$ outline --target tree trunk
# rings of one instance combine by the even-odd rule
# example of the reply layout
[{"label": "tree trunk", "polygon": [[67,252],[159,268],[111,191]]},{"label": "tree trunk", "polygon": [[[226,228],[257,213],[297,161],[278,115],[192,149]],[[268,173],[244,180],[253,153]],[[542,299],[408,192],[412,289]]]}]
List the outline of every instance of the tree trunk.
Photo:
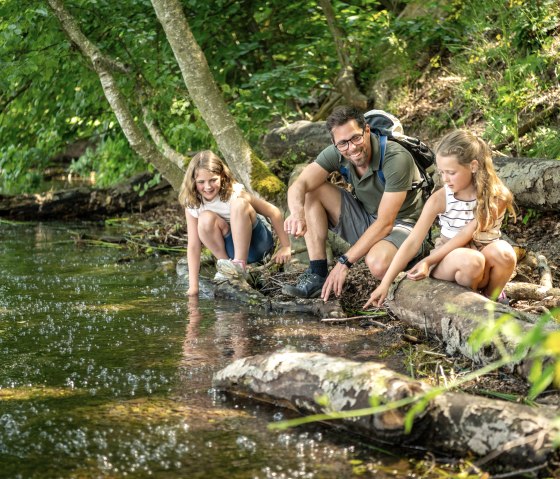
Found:
[{"label": "tree trunk", "polygon": [[230,114],[208,66],[204,53],[200,48],[190,29],[179,0],[151,0],[155,11],[173,51],[189,93],[213,135],[226,162],[238,180],[242,182],[249,191],[257,192],[268,198],[278,198],[283,194],[285,187],[281,182],[255,154],[244,138],[241,131]]},{"label": "tree trunk", "polygon": [[[401,274],[393,285],[387,300],[387,307],[395,316],[428,335],[437,335],[445,344],[446,353],[451,355],[459,353],[470,359],[477,365],[483,365],[497,360],[501,357],[500,352],[494,344],[489,344],[475,352],[468,343],[468,339],[475,330],[490,319],[496,321],[504,314],[510,315],[510,320],[515,322],[523,333],[532,329],[538,317],[520,312],[508,306],[492,302],[487,298],[455,283],[428,278],[418,281],[406,280],[405,272]],[[509,353],[513,353],[518,343],[513,337],[500,336],[501,342]],[[512,364],[523,377],[528,378],[531,362],[523,360],[518,364]],[[549,330],[558,330],[557,326],[549,324],[544,327]]]},{"label": "tree trunk", "polygon": [[73,16],[66,10],[62,0],[48,0],[49,4],[60,23],[62,28],[71,41],[76,45],[85,57],[89,59],[100,79],[105,96],[111,107],[131,147],[146,161],[154,165],[157,170],[166,178],[175,190],[179,189],[184,173],[182,169],[159,152],[155,144],[147,139],[137,123],[133,114],[128,107],[127,102],[112,74],[113,69],[126,72],[126,68],[104,57],[100,51],[82,32]]},{"label": "tree trunk", "polygon": [[14,196],[6,196],[0,195],[0,217],[18,220],[73,219],[94,219],[101,218],[128,210],[146,210],[167,201],[172,191],[170,184],[162,180],[158,185],[148,188],[141,196],[138,191],[152,179],[154,175],[147,173],[143,173],[135,176],[127,181],[109,189],[93,189],[85,187],[81,187],[39,194],[30,194]]},{"label": "tree trunk", "polygon": [[[377,413],[345,418],[335,421],[353,433],[359,432],[372,440],[398,445],[422,447],[438,453],[446,453],[465,458],[473,455],[483,459],[479,462],[489,462],[493,470],[508,470],[530,467],[544,467],[554,454],[552,442],[557,431],[552,423],[557,410],[545,407],[537,409],[515,403],[488,399],[465,394],[447,392],[431,397],[425,409],[416,416],[410,433],[405,433],[405,416],[411,405],[404,405]],[[361,363],[327,356],[320,353],[303,353],[287,350],[277,352],[237,360],[214,375],[213,384],[217,389],[294,408],[304,414],[319,414],[346,411],[355,411],[370,408],[373,400],[376,404],[384,405],[435,392],[427,385],[398,374],[381,364],[370,362]]]},{"label": "tree trunk", "polygon": [[533,208],[543,211],[560,211],[560,161],[555,160],[527,158],[493,157],[493,161],[499,176],[513,193],[516,204],[524,207]]},{"label": "tree trunk", "polygon": [[347,104],[351,105],[364,110],[367,110],[367,98],[358,88],[355,81],[353,66],[350,61],[348,50],[345,40],[346,36],[341,30],[337,23],[334,10],[330,0],[319,0],[319,3],[325,15],[335,46],[341,69],[336,84],[337,87],[342,94]]}]

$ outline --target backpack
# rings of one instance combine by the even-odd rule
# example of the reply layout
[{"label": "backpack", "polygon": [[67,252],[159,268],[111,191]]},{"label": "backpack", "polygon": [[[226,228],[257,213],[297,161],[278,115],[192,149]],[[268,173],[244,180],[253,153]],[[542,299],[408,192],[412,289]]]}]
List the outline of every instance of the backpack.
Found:
[{"label": "backpack", "polygon": [[370,110],[363,115],[372,132],[378,136],[380,144],[380,160],[378,174],[379,179],[385,184],[385,179],[382,170],[387,141],[394,141],[404,147],[412,156],[422,178],[421,181],[412,185],[412,190],[421,189],[425,201],[430,196],[434,188],[434,181],[429,171],[435,162],[435,154],[427,145],[417,138],[404,135],[402,124],[395,116],[382,110]]}]

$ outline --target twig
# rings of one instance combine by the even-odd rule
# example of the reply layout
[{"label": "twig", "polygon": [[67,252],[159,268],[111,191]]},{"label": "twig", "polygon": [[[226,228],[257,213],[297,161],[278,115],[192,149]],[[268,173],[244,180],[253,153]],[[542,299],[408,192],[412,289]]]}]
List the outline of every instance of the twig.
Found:
[{"label": "twig", "polygon": [[352,320],[361,319],[366,319],[370,320],[370,322],[381,327],[386,328],[388,325],[371,319],[377,317],[381,317],[378,315],[374,316],[358,315],[354,316],[345,318],[323,318],[322,317],[321,322],[347,322]]}]

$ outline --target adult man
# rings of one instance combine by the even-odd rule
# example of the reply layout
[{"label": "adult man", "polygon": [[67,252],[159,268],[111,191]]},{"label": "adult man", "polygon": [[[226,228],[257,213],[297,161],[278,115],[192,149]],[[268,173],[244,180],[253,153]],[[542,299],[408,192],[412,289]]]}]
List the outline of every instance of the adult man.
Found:
[{"label": "adult man", "polygon": [[[296,285],[287,285],[282,289],[285,294],[301,297],[320,297],[326,301],[332,291],[336,296],[340,295],[350,267],[364,256],[366,264],[375,278],[382,278],[397,250],[407,237],[419,216],[423,205],[422,195],[420,189],[412,189],[412,184],[421,180],[420,175],[409,152],[396,142],[387,142],[382,167],[385,184],[378,174],[380,159],[380,144],[377,135],[371,133],[363,114],[353,107],[343,106],[334,110],[326,122],[333,144],[323,150],[314,162],[306,166],[298,178],[288,190],[288,205],[291,215],[283,222],[286,232],[297,237],[304,236],[310,259],[310,267],[298,280]],[[326,243],[329,228],[352,245],[328,274]],[[354,195],[328,182],[327,177],[332,171],[338,171],[346,167]]]}]

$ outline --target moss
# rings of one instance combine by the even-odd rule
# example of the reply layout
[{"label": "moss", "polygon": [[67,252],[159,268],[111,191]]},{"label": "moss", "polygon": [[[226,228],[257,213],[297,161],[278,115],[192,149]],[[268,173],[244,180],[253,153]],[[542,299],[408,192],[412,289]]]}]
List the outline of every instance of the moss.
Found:
[{"label": "moss", "polygon": [[251,174],[251,185],[253,189],[265,198],[270,199],[277,199],[285,195],[286,190],[286,186],[278,177],[273,174],[264,162],[253,153],[252,152],[251,157],[252,176]]}]

